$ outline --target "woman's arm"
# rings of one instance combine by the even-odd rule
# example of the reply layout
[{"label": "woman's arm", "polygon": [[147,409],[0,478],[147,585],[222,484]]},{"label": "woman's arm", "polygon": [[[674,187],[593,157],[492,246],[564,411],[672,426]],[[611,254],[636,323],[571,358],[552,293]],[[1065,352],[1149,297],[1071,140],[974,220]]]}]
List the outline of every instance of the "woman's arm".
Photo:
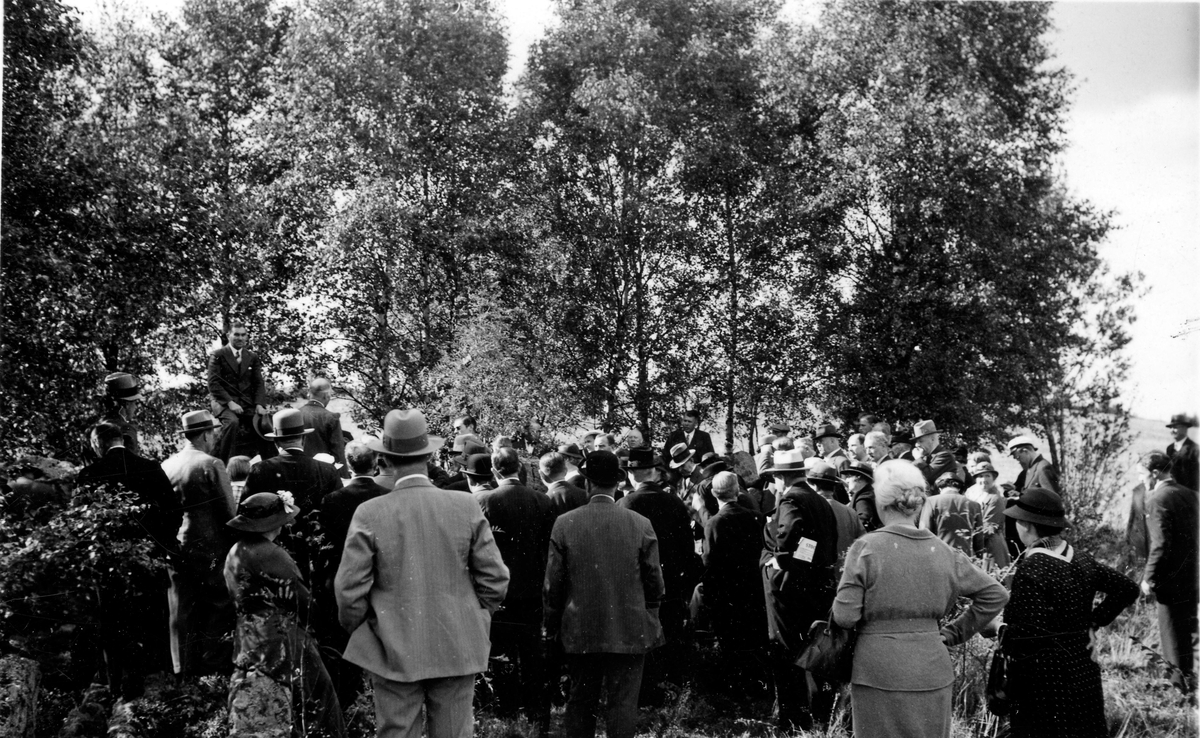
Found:
[{"label": "woman's arm", "polygon": [[1105,593],[1104,600],[1093,609],[1091,619],[1094,628],[1108,626],[1126,608],[1135,602],[1139,593],[1138,585],[1114,569],[1095,560],[1096,581],[1093,583],[1096,589]]},{"label": "woman's arm", "polygon": [[971,606],[956,619],[942,628],[942,634],[947,645],[957,645],[968,640],[982,629],[1002,610],[1009,599],[1008,592],[992,577],[977,567],[961,552],[955,552],[955,588],[957,596],[964,596],[971,599]]}]

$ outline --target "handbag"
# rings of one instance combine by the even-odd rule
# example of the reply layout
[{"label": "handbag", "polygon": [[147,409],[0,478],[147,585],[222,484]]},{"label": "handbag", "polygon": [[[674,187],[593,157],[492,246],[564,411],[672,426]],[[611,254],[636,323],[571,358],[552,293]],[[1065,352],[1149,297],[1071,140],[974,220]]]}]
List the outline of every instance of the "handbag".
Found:
[{"label": "handbag", "polygon": [[814,621],[810,628],[808,636],[794,663],[820,680],[845,683],[850,681],[854,647],[857,634],[856,630],[843,628],[834,623],[831,615],[829,619]]},{"label": "handbag", "polygon": [[992,656],[986,688],[986,694],[988,710],[993,714],[999,716],[1007,716],[1011,710],[1012,702],[1009,685],[1009,676],[1008,672],[1009,660],[1003,649],[1003,638],[1006,627],[1002,626]]}]

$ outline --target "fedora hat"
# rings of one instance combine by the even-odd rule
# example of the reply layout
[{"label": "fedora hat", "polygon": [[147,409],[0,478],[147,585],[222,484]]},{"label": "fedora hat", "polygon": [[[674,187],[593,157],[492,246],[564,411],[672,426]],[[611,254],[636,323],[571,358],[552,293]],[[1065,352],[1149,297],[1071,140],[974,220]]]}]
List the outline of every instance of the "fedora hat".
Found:
[{"label": "fedora hat", "polygon": [[452,451],[459,453],[465,452],[469,447],[473,445],[486,448],[486,444],[475,434],[470,433],[466,434],[461,434],[456,436],[453,442]]},{"label": "fedora hat", "polygon": [[768,429],[772,432],[778,434],[784,434],[789,433],[791,429],[788,424],[779,422],[769,424]]},{"label": "fedora hat", "polygon": [[491,455],[486,453],[477,453],[468,457],[463,469],[463,473],[471,477],[491,478],[492,473],[492,468]]},{"label": "fedora hat", "polygon": [[442,438],[429,435],[426,419],[421,410],[403,410],[393,409],[386,415],[381,440],[368,442],[368,447],[377,452],[391,456],[402,457],[419,456],[432,453],[442,447],[444,442]]},{"label": "fedora hat", "polygon": [[914,441],[922,437],[933,434],[939,433],[933,420],[926,420],[917,422],[913,427],[912,438]]},{"label": "fedora hat", "polygon": [[582,437],[583,442],[585,443],[591,439],[593,439],[598,436],[601,435],[601,431],[597,430],[593,430],[584,434]]},{"label": "fedora hat", "polygon": [[852,461],[842,469],[841,475],[843,479],[849,476],[857,476],[865,479],[869,482],[873,480],[874,466],[868,462],[856,461]]},{"label": "fedora hat", "polygon": [[676,470],[694,456],[694,449],[690,449],[685,443],[678,443],[670,448],[670,458],[669,467]]},{"label": "fedora hat", "polygon": [[239,503],[236,516],[227,522],[227,526],[246,532],[265,532],[273,530],[293,520],[299,512],[297,507],[287,504],[278,494],[271,492],[261,492],[252,495]]},{"label": "fedora hat", "polygon": [[577,461],[583,459],[583,452],[577,443],[571,443],[559,445],[557,450],[559,454],[569,459],[572,459]]},{"label": "fedora hat", "polygon": [[1037,441],[1032,435],[1018,435],[1009,441],[1007,445],[1007,451],[1010,455],[1018,448],[1025,446],[1032,448],[1033,450],[1037,450]]},{"label": "fedora hat", "polygon": [[912,435],[908,430],[902,428],[897,430],[892,436],[889,445],[893,445],[901,443],[912,445],[914,439]]},{"label": "fedora hat", "polygon": [[275,413],[272,417],[273,432],[263,434],[265,438],[273,440],[281,440],[295,438],[312,433],[314,429],[308,428],[300,411],[292,408],[286,408]]},{"label": "fedora hat", "polygon": [[837,483],[841,482],[836,470],[832,465],[820,460],[816,461],[806,465],[806,469],[805,478],[810,481],[823,481],[833,483]]},{"label": "fedora hat", "polygon": [[833,437],[841,439],[843,436],[839,433],[834,425],[830,423],[825,423],[818,426],[813,440],[818,440],[825,437]]},{"label": "fedora hat", "polygon": [[1165,426],[1169,428],[1176,426],[1195,427],[1197,426],[1197,420],[1193,417],[1183,413],[1172,415],[1170,422]]},{"label": "fedora hat", "polygon": [[128,373],[116,372],[108,375],[104,380],[108,394],[114,399],[124,401],[134,401],[143,399],[137,379]]},{"label": "fedora hat", "polygon": [[717,457],[701,467],[700,478],[705,479],[713,478],[717,474],[724,471],[730,471],[730,467],[724,458]]},{"label": "fedora hat", "polygon": [[662,466],[661,461],[653,449],[646,447],[639,447],[630,450],[628,454],[628,459],[625,468],[629,470],[634,470],[656,468]]},{"label": "fedora hat", "polygon": [[272,419],[268,416],[255,413],[250,423],[256,435],[261,439],[268,441],[272,440],[268,436],[272,431]]},{"label": "fedora hat", "polygon": [[220,422],[215,419],[208,410],[200,410],[184,413],[181,417],[182,430],[178,433],[185,433],[209,430],[221,427]]},{"label": "fedora hat", "polygon": [[624,479],[625,475],[620,466],[620,462],[617,456],[609,451],[601,450],[587,455],[579,466],[580,473],[585,479],[603,487],[610,487],[616,485]]},{"label": "fedora hat", "polygon": [[799,472],[805,470],[805,460],[802,451],[798,449],[791,450],[778,450],[773,453],[773,464],[775,465],[768,469],[762,470],[764,472],[776,473],[781,472]]},{"label": "fedora hat", "polygon": [[1004,512],[1005,516],[1015,519],[1060,528],[1070,527],[1065,518],[1065,511],[1061,497],[1052,491],[1039,487],[1032,487],[1023,491],[1015,503],[1008,506]]}]

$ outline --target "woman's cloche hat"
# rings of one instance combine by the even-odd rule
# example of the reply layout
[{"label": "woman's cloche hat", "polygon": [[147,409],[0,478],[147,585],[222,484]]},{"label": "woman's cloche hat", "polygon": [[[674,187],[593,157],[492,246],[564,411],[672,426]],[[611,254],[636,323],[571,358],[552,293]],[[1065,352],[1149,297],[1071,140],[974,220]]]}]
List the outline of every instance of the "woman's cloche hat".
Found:
[{"label": "woman's cloche hat", "polygon": [[1039,487],[1032,487],[1023,491],[1015,503],[1008,506],[1004,512],[1005,516],[1018,520],[1054,527],[1063,528],[1070,527],[1065,518],[1065,511],[1061,497],[1052,491]]},{"label": "woman's cloche hat", "polygon": [[299,512],[298,508],[285,502],[278,494],[270,492],[263,492],[252,495],[239,503],[237,516],[227,522],[228,526],[241,531],[264,533],[280,527],[293,520]]}]

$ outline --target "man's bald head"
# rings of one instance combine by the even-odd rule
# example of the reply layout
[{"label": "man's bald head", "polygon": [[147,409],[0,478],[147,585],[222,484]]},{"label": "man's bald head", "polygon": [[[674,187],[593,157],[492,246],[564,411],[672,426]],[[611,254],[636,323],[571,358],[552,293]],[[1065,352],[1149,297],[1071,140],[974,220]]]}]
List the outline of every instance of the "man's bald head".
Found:
[{"label": "man's bald head", "polygon": [[332,386],[329,380],[323,377],[318,377],[311,380],[309,386],[309,394],[311,398],[319,401],[323,404],[327,404],[332,396]]}]

